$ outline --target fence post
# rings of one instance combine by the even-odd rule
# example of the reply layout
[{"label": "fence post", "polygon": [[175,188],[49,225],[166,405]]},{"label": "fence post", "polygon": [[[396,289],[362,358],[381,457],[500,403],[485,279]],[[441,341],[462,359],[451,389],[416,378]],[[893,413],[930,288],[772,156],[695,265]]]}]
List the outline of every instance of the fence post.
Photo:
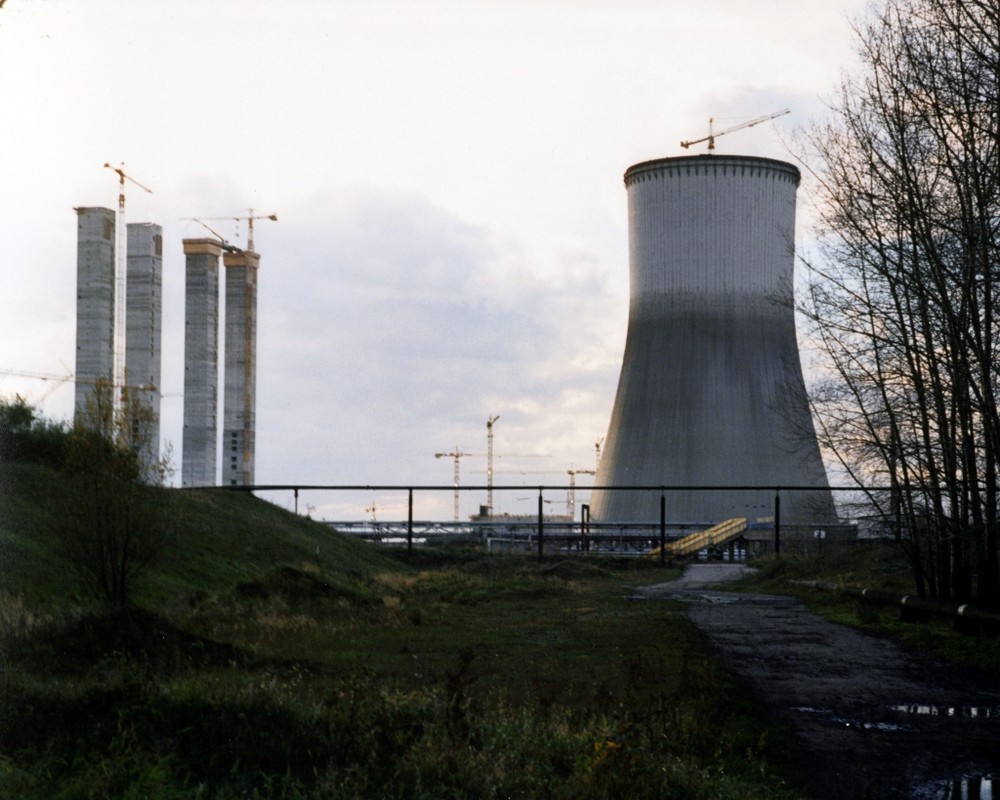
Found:
[{"label": "fence post", "polygon": [[780,556],[781,548],[780,510],[780,488],[775,488],[774,511],[774,547],[775,557]]},{"label": "fence post", "polygon": [[543,513],[544,509],[543,502],[543,487],[539,487],[538,506],[538,560],[542,562],[543,556],[544,522],[544,517]]},{"label": "fence post", "polygon": [[407,552],[408,556],[412,556],[413,538],[413,488],[408,488],[408,513],[407,536]]},{"label": "fence post", "polygon": [[589,530],[590,508],[589,504],[581,504],[581,536],[582,540],[581,545],[581,552],[589,552],[589,545],[588,536]]},{"label": "fence post", "polygon": [[661,487],[660,504],[660,548],[659,546],[661,566],[666,562],[665,550],[666,540],[666,507],[664,490]]}]

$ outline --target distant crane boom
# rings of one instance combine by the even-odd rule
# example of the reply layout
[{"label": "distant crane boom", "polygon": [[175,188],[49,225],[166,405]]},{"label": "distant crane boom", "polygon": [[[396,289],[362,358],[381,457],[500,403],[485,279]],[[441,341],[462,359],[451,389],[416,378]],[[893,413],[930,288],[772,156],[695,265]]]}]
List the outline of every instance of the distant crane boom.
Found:
[{"label": "distant crane boom", "polygon": [[790,113],[790,109],[784,109],[779,111],[758,117],[719,131],[713,131],[714,118],[710,118],[709,123],[709,135],[695,140],[683,141],[679,144],[686,149],[693,145],[708,141],[708,150],[715,150],[715,138],[741,129],[748,128],[786,114]]},{"label": "distant crane boom", "polygon": [[187,218],[182,218],[182,221],[188,221],[197,223],[203,227],[219,240],[223,249],[229,252],[241,252],[239,248],[233,245],[219,233],[199,218],[191,217]]},{"label": "distant crane boom", "polygon": [[[248,215],[244,216],[235,216],[213,217],[191,218],[194,221],[198,222],[207,228],[208,227],[203,220],[212,221],[234,221],[238,223],[243,221],[247,221],[247,245],[246,250],[249,252],[255,252],[254,247],[254,220],[263,220],[278,221],[277,214],[254,215],[253,209],[249,209]],[[217,235],[221,239],[225,241],[224,237]]]},{"label": "distant crane boom", "polygon": [[571,468],[566,471],[569,476],[569,486],[567,490],[567,497],[566,501],[567,511],[571,519],[575,516],[575,486],[576,488],[575,476],[579,474],[595,475],[597,470],[583,469],[575,469]]},{"label": "distant crane boom", "polygon": [[452,451],[435,453],[435,458],[452,458],[454,462],[454,518],[455,522],[459,522],[460,466],[460,461],[462,457],[479,455],[474,453],[462,452],[458,446]]},{"label": "distant crane boom", "polygon": [[[91,385],[101,382],[100,378],[94,379],[80,378],[70,373],[63,375],[31,371],[0,368],[0,375],[4,375],[36,379],[46,382],[50,381],[55,382],[37,402],[41,402],[64,384],[68,382]],[[132,389],[144,391],[159,391],[154,384],[139,384],[129,385],[115,384],[116,389]]]},{"label": "distant crane boom", "polygon": [[[452,458],[454,463],[454,521],[459,521],[460,460],[464,457],[481,457],[485,454],[463,451],[457,445],[453,451],[435,453],[435,458]],[[489,513],[492,514],[492,477],[494,473],[492,466],[493,455],[492,444],[492,423],[499,419],[499,415],[488,418],[488,453],[487,484]],[[549,454],[498,454],[497,458],[507,457],[528,458],[549,458]]]}]

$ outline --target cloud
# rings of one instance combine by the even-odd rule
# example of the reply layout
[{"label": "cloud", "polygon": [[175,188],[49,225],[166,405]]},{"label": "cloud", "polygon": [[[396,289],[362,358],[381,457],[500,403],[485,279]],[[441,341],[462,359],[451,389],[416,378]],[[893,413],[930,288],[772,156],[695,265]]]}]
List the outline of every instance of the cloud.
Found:
[{"label": "cloud", "polygon": [[[451,465],[432,456],[459,445],[471,452],[485,452],[485,420],[500,413],[504,424],[498,428],[498,453],[542,453],[548,447],[558,483],[571,463],[589,462],[594,438],[603,434],[617,377],[616,340],[623,340],[626,299],[607,274],[622,265],[602,265],[593,253],[566,253],[545,269],[530,264],[524,250],[482,225],[475,225],[417,195],[369,190],[345,190],[315,201],[315,218],[268,230],[261,271],[258,373],[258,480],[321,483],[451,483]],[[483,480],[485,461],[474,468]]]}]

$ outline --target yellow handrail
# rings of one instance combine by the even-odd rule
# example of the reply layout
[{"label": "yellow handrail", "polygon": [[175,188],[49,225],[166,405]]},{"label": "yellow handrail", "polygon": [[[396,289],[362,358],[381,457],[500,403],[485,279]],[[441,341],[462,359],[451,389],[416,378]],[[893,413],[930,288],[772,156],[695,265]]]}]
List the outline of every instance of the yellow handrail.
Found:
[{"label": "yellow handrail", "polygon": [[[666,549],[669,554],[676,556],[683,556],[692,554],[706,548],[720,546],[742,534],[747,528],[747,520],[744,516],[727,520],[703,531],[698,531],[666,545]],[[660,553],[660,549],[656,548],[649,554],[657,557]]]}]

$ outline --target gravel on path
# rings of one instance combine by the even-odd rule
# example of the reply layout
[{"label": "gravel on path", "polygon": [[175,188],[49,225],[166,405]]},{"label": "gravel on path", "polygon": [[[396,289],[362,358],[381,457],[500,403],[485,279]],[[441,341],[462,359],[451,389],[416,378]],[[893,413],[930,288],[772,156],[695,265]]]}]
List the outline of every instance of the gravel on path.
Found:
[{"label": "gravel on path", "polygon": [[822,619],[795,598],[716,591],[711,586],[740,577],[747,568],[739,564],[693,564],[678,581],[643,587],[636,599],[668,598],[688,603],[688,616],[709,638],[722,657],[773,714],[796,731],[797,741],[788,743],[815,800],[862,798],[1000,798],[1000,687],[997,683],[906,651],[889,641]]}]

